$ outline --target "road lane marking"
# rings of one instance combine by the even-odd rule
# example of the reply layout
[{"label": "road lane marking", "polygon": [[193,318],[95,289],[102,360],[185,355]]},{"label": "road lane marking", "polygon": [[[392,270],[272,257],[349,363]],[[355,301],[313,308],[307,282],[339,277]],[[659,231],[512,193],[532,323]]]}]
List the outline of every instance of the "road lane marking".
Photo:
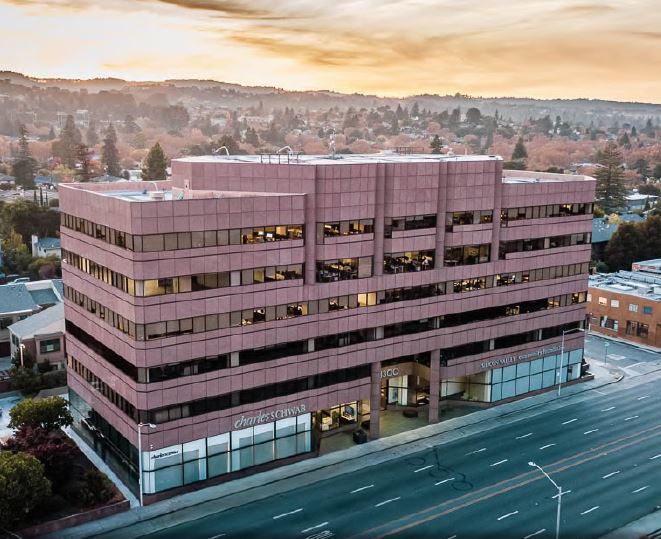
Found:
[{"label": "road lane marking", "polygon": [[628,369],[632,368],[639,365],[643,364],[645,362],[638,362],[631,365],[626,366],[625,368]]},{"label": "road lane marking", "polygon": [[616,406],[612,406],[605,409],[602,409],[601,412],[605,412],[610,411],[616,408],[614,407]]},{"label": "road lane marking", "polygon": [[[562,494],[563,496],[572,492],[571,490],[565,490],[567,491],[563,491]],[[555,494],[557,495],[552,496],[552,499],[554,499],[558,498],[559,494]]]},{"label": "road lane marking", "polygon": [[534,433],[530,432],[526,434],[521,436],[516,437],[517,440],[522,439],[523,439],[532,435]]},{"label": "road lane marking", "polygon": [[650,460],[654,460],[661,457],[661,454],[658,454],[652,457],[650,457]]},{"label": "road lane marking", "polygon": [[649,398],[649,395],[646,395],[642,396],[636,399],[640,401],[641,400],[645,400],[643,399]]},{"label": "road lane marking", "polygon": [[624,356],[616,354],[608,354],[608,356],[607,357],[614,360],[619,361],[626,358]]},{"label": "road lane marking", "polygon": [[523,539],[529,539],[546,531],[546,529],[542,529],[535,532],[524,537]]},{"label": "road lane marking", "polygon": [[602,479],[606,479],[620,473],[619,469],[618,471],[612,472],[603,476],[602,475]]},{"label": "road lane marking", "polygon": [[470,455],[475,454],[482,452],[486,450],[486,448],[482,448],[478,450],[477,450],[467,453],[466,454],[466,455]]},{"label": "road lane marking", "polygon": [[631,416],[624,419],[624,421],[627,421],[638,418],[640,416],[636,415],[635,416]]},{"label": "road lane marking", "polygon": [[218,539],[227,535],[223,533],[220,534],[216,535],[209,538],[210,539]]},{"label": "road lane marking", "polygon": [[552,444],[548,444],[543,446],[538,449],[540,450],[544,450],[544,449],[557,445],[554,443],[550,443]]},{"label": "road lane marking", "polygon": [[351,491],[352,494],[374,487],[374,483],[370,485],[364,486]]},{"label": "road lane marking", "polygon": [[599,508],[601,506],[595,506],[591,508],[579,514],[583,515],[587,514]]},{"label": "road lane marking", "polygon": [[443,484],[447,482],[452,481],[456,478],[453,477],[451,478],[445,479],[441,481],[435,483],[436,486]]},{"label": "road lane marking", "polygon": [[631,492],[633,493],[637,493],[642,491],[650,487],[648,486],[643,486]]},{"label": "road lane marking", "polygon": [[500,521],[511,516],[515,515],[519,513],[518,510],[501,516],[496,519],[499,521]]},{"label": "road lane marking", "polygon": [[585,435],[592,434],[590,433],[596,432],[600,429],[591,429],[593,430],[589,430],[583,433]]},{"label": "road lane marking", "polygon": [[573,418],[573,419],[563,422],[562,425],[566,425],[576,421],[578,420],[577,418]]},{"label": "road lane marking", "polygon": [[[425,508],[376,526],[353,536],[349,539],[363,539],[367,537],[391,537],[413,528],[455,512],[485,500],[490,499],[539,480],[544,480],[543,475],[532,472],[525,472],[492,485],[475,490],[467,494]],[[661,423],[640,430],[587,450],[581,451],[569,457],[558,460],[550,465],[556,468],[553,473],[558,473],[595,460],[611,453],[620,451],[661,435]],[[499,488],[494,493],[493,488]],[[577,461],[573,460],[578,458],[582,459]]]},{"label": "road lane marking", "polygon": [[605,395],[607,394],[603,392],[595,389],[594,391],[599,394],[604,395]]},{"label": "road lane marking", "polygon": [[456,533],[455,535],[453,535],[447,538],[448,539],[456,539],[457,537]]},{"label": "road lane marking", "polygon": [[490,465],[492,467],[497,466],[508,461],[508,459],[503,459],[503,460],[496,462]]},{"label": "road lane marking", "polygon": [[379,507],[392,502],[395,501],[399,500],[401,497],[397,497],[395,498],[389,499],[379,503],[374,506],[375,507]]},{"label": "road lane marking", "polygon": [[289,515],[295,514],[302,511],[302,508],[299,508],[295,510],[290,512],[285,513],[272,517],[274,521],[275,520],[276,520]]},{"label": "road lane marking", "polygon": [[307,528],[301,531],[301,533],[306,533],[315,529],[328,525],[329,522],[323,522],[323,523]]},{"label": "road lane marking", "polygon": [[416,470],[415,469],[413,473],[417,473],[419,472],[430,468],[434,466],[433,465],[430,465],[423,467]]}]

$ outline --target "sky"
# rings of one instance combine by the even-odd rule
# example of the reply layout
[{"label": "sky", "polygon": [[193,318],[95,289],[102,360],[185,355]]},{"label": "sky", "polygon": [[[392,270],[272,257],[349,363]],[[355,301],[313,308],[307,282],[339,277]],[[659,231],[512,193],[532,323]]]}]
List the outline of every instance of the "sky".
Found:
[{"label": "sky", "polygon": [[0,68],[40,77],[87,78],[112,76],[135,80],[162,80],[170,78],[203,78],[249,85],[273,86],[291,90],[329,90],[393,96],[405,96],[426,93],[553,98],[593,98],[661,103],[661,0],[187,0],[0,0]]}]

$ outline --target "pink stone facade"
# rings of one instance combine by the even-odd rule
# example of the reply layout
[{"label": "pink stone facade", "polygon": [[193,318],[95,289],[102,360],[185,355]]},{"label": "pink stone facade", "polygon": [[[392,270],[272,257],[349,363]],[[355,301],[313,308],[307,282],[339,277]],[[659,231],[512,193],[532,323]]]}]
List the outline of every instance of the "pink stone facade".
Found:
[{"label": "pink stone facade", "polygon": [[[593,203],[595,183],[591,178],[514,171],[503,174],[501,160],[487,157],[448,158],[367,156],[342,160],[314,158],[286,164],[259,163],[259,157],[250,159],[196,158],[173,160],[171,180],[159,183],[159,188],[172,193],[172,200],[129,200],[112,192],[154,190],[153,184],[136,183],[62,186],[60,198],[61,212],[135,236],[178,232],[224,230],[286,224],[304,225],[304,238],[266,243],[216,246],[137,253],[63,226],[62,248],[136,281],[304,263],[304,278],[144,297],[133,296],[68,264],[62,265],[65,284],[137,325],[286,304],[588,262],[590,244],[511,253],[499,260],[500,242],[587,233],[591,230],[591,215],[522,219],[501,227],[501,209],[556,204]],[[384,361],[431,351],[430,421],[438,418],[438,386],[442,381],[484,372],[483,362],[559,345],[560,337],[489,351],[438,364],[438,350],[585,320],[585,305],[573,304],[549,310],[460,325],[301,354],[150,383],[137,382],[71,334],[67,334],[67,353],[138,411],[147,411],[270,384],[368,364],[378,371]],[[587,291],[587,273],[545,280],[389,303],[149,340],[138,340],[107,324],[68,298],[65,303],[66,319],[139,369],[341,333]],[[370,400],[372,437],[378,436],[378,379],[373,376],[158,424],[155,429],[143,432],[142,446],[158,449],[230,432],[239,417],[303,404],[307,411],[323,410],[342,403]],[[69,368],[69,386],[132,445],[137,445],[136,421],[123,412],[81,374]],[[317,261],[373,256],[372,277],[317,283]],[[434,270],[384,274],[383,254],[435,250]],[[490,261],[470,265],[444,266],[443,254],[446,247],[491,244]],[[318,224],[372,219],[374,232],[318,240]],[[394,231],[391,238],[384,238],[384,219],[436,214],[436,228]],[[491,223],[458,225],[446,232],[446,214],[491,209],[494,217]],[[564,338],[566,351],[583,348],[583,334],[575,331]]]}]

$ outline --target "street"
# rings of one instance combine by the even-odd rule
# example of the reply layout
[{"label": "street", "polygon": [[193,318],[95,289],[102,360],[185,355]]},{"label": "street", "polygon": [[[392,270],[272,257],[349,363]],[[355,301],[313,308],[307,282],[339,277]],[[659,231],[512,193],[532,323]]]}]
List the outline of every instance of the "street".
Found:
[{"label": "street", "polygon": [[[182,537],[190,538],[249,537],[299,537],[303,538],[408,536],[450,538],[501,536],[526,538],[554,536],[557,501],[555,487],[529,461],[539,464],[563,488],[561,534],[565,537],[598,537],[649,513],[661,504],[661,483],[658,479],[661,468],[661,382],[653,381],[635,386],[625,391],[603,392],[596,389],[587,400],[434,448],[295,490],[148,535],[150,539]],[[160,517],[163,527],[167,526],[167,517]]]},{"label": "street", "polygon": [[631,345],[623,341],[617,341],[605,338],[595,333],[586,334],[585,344],[585,355],[588,361],[591,359],[596,359],[623,370],[629,375],[637,375],[658,368],[661,364],[661,354]]}]

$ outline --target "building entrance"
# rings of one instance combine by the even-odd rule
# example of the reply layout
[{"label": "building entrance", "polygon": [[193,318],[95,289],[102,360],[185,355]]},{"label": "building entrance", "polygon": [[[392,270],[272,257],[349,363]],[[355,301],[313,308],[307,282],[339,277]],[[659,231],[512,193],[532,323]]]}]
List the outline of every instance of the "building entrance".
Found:
[{"label": "building entrance", "polygon": [[384,410],[401,407],[415,407],[429,404],[429,365],[422,362],[410,361],[395,363],[384,362],[381,371],[381,396],[380,409]]}]

